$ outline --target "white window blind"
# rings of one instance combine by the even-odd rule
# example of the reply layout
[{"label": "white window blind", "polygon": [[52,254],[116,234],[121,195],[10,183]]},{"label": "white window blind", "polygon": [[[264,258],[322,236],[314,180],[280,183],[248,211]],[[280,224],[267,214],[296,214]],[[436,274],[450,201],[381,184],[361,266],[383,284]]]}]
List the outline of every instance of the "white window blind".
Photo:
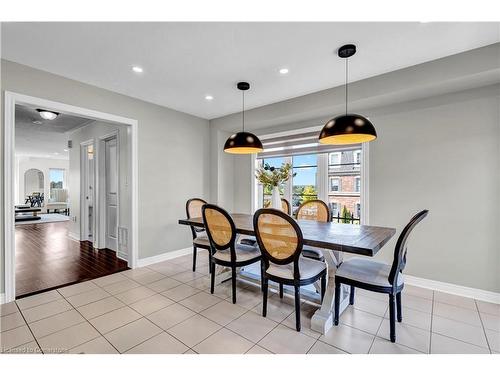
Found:
[{"label": "white window blind", "polygon": [[319,132],[316,131],[312,132],[307,132],[300,134],[275,137],[261,140],[265,149],[257,155],[257,159],[271,158],[276,157],[286,157],[294,155],[313,154],[317,154],[333,152],[340,150],[344,151],[349,150],[359,149],[360,145],[359,144],[351,145],[324,145],[319,143],[318,140]]}]

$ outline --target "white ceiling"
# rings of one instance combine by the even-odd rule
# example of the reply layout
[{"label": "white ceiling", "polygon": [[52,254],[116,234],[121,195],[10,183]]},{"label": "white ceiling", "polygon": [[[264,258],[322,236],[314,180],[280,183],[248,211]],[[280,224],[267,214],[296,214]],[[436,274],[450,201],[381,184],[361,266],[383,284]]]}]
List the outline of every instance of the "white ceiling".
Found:
[{"label": "white ceiling", "polygon": [[[60,114],[56,119],[50,121],[42,119],[35,108],[22,105],[16,105],[15,118],[15,150],[17,156],[24,156],[60,159],[69,159],[69,155],[67,151],[63,151],[67,148],[68,133],[78,128],[93,122],[93,120],[64,114]],[[33,121],[40,121],[42,124],[33,123]]]},{"label": "white ceiling", "polygon": [[[20,63],[208,119],[215,118],[241,110],[241,95],[235,88],[236,82],[247,79],[253,86],[246,96],[247,108],[257,107],[344,84],[344,63],[334,53],[341,44],[353,42],[358,46],[358,52],[350,61],[350,79],[355,81],[454,54],[500,41],[498,23],[238,23],[49,23],[3,23],[2,36],[2,58]],[[131,68],[134,64],[144,68],[143,74],[132,73]],[[287,67],[291,72],[283,77],[278,72],[278,68]],[[210,103],[203,98],[208,94],[216,98]]]}]

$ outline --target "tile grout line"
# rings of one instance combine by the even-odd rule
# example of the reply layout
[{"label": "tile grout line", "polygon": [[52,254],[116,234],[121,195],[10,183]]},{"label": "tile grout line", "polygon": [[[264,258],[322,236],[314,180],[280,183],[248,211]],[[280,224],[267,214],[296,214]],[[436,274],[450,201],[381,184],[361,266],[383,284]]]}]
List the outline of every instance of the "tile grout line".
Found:
[{"label": "tile grout line", "polygon": [[[87,323],[94,328],[99,335],[101,337],[107,342],[119,353],[120,353],[116,347],[110,342],[109,342],[103,334],[84,316],[68,301],[67,302],[75,309],[73,310],[77,311]],[[71,348],[67,348],[66,352],[70,352],[68,351],[77,347],[85,344],[96,339],[97,338],[93,338],[91,339],[86,341]],[[100,315],[101,316],[106,314],[107,313]]]},{"label": "tile grout line", "polygon": [[[32,336],[36,343],[42,354],[44,354],[43,350],[38,342],[37,338],[36,338],[31,329],[31,328],[26,320],[22,311],[17,304],[17,303],[18,302],[14,301],[16,305],[17,309],[18,308],[21,315],[24,321]],[[28,344],[26,343],[22,344],[20,345],[23,345]]]},{"label": "tile grout line", "polygon": [[[377,337],[379,337],[378,334],[384,321],[386,313],[387,313],[388,308],[386,308],[384,312],[384,315],[381,320],[379,324],[378,328],[376,332],[373,336],[374,336],[369,348],[367,354],[370,354],[370,352]],[[363,332],[365,331],[361,330],[359,331],[363,331]],[[356,327],[351,327],[354,328]]]},{"label": "tile grout line", "polygon": [[490,352],[490,354],[493,354],[489,341],[488,337],[486,333],[486,329],[484,325],[482,317],[477,305],[477,301],[475,299],[474,301],[480,321],[481,321],[481,325],[483,329],[483,333],[485,337],[488,348]]}]

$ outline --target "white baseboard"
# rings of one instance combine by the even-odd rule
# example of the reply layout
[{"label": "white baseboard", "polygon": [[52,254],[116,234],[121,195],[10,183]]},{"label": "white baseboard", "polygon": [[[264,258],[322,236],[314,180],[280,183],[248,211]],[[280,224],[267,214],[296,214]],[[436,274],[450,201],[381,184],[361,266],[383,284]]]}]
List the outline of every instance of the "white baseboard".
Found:
[{"label": "white baseboard", "polygon": [[0,304],[4,304],[5,302],[5,295],[6,294],[2,293],[0,295]]},{"label": "white baseboard", "polygon": [[500,293],[463,286],[444,282],[421,278],[409,275],[404,275],[406,284],[447,293],[493,303],[500,304]]},{"label": "white baseboard", "polygon": [[150,265],[168,260],[179,257],[185,255],[192,254],[193,248],[189,247],[187,248],[181,249],[169,252],[164,253],[156,256],[146,258],[138,259],[137,263],[137,267],[144,267]]},{"label": "white baseboard", "polygon": [[75,233],[71,232],[68,232],[68,237],[72,240],[80,242],[80,240],[79,235],[78,237]]}]

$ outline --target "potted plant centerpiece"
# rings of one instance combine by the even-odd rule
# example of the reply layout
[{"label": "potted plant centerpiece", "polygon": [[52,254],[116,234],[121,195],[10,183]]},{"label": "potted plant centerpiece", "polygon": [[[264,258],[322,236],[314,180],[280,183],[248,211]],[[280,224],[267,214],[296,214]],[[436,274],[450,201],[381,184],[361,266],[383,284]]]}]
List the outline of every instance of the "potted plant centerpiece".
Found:
[{"label": "potted plant centerpiece", "polygon": [[265,186],[263,187],[269,186],[272,190],[271,207],[277,209],[281,209],[281,198],[279,190],[279,186],[289,180],[290,177],[294,177],[297,173],[292,173],[292,165],[289,163],[283,163],[281,167],[275,167],[271,166],[267,163],[256,169],[256,177],[259,183]]}]

